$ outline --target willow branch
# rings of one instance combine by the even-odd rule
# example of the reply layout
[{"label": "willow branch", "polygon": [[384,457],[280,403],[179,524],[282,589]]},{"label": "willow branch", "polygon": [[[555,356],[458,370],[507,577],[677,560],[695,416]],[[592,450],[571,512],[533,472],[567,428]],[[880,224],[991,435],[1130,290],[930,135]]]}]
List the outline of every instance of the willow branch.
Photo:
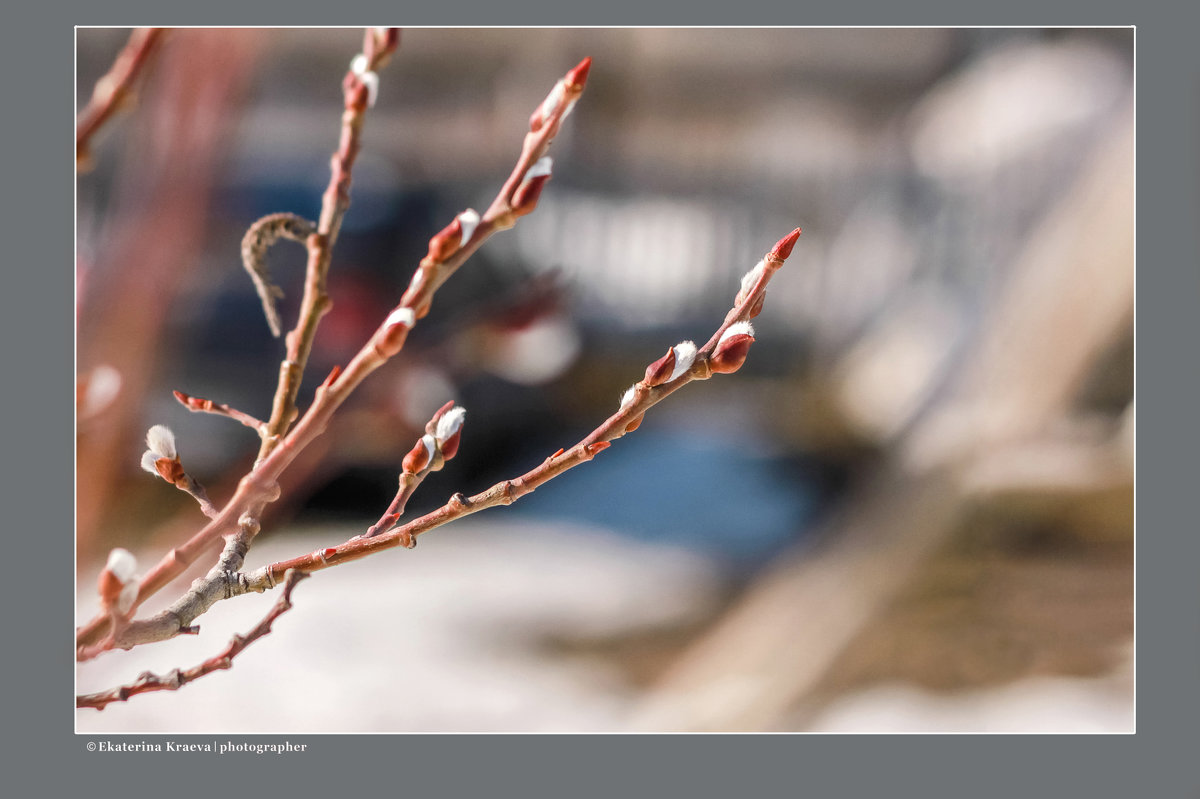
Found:
[{"label": "willow branch", "polygon": [[286,576],[284,591],[265,617],[253,628],[243,635],[235,635],[222,652],[187,670],[174,669],[165,676],[144,672],[132,683],[101,692],[76,696],[76,708],[90,707],[101,711],[111,702],[126,701],[133,695],[159,691],[173,691],[214,671],[231,669],[235,658],[253,642],[269,634],[276,619],[292,608],[291,596],[296,584],[309,575],[301,572],[292,572]]},{"label": "willow branch", "polygon": [[[743,278],[742,286],[730,311],[706,344],[699,349],[690,341],[675,345],[661,358],[647,367],[644,377],[624,394],[619,410],[569,450],[559,450],[536,468],[517,478],[503,481],[472,497],[456,494],[441,507],[406,524],[265,566],[250,573],[233,574],[231,570],[214,569],[204,581],[198,581],[191,592],[201,594],[203,600],[172,608],[148,620],[132,621],[116,636],[115,647],[126,648],[175,636],[216,601],[245,593],[271,590],[288,570],[311,572],[359,559],[386,549],[413,546],[417,536],[457,519],[491,507],[511,504],[555,477],[593,458],[613,441],[638,428],[646,411],[691,381],[708,379],[715,373],[730,373],[740,368],[754,339],[749,321],[761,312],[768,282],[789,255],[800,233],[798,228],[784,238]],[[288,439],[305,431],[313,419],[312,410],[327,407],[326,392],[339,384],[336,371],[318,391],[318,399]],[[288,451],[286,442],[271,458],[275,459]],[[439,448],[448,445],[449,439],[439,442]]]},{"label": "willow branch", "polygon": [[162,28],[137,28],[132,33],[110,69],[95,85],[91,98],[77,118],[76,135],[76,169],[84,168],[88,163],[90,141],[95,134],[130,98],[132,85],[149,61],[157,46],[169,30]]},{"label": "willow branch", "polygon": [[[278,478],[298,454],[325,430],[333,414],[363,380],[401,350],[415,321],[426,313],[438,288],[496,231],[512,226],[517,218],[533,211],[548,174],[535,169],[583,90],[591,59],[586,59],[559,82],[533,116],[518,161],[484,218],[471,231],[462,227],[463,213],[430,241],[430,254],[423,259],[399,305],[390,314],[344,369],[335,368],[318,389],[306,413],[239,483],[237,490],[217,516],[185,543],[171,550],[141,579],[135,608],[176,578],[222,537],[235,531],[242,516],[258,519],[264,506],[279,496]],[[108,618],[99,614],[77,630],[77,658],[107,631]],[[142,640],[143,622],[133,622],[121,638],[123,648],[161,638]],[[289,371],[291,360],[284,362],[281,373]]]}]

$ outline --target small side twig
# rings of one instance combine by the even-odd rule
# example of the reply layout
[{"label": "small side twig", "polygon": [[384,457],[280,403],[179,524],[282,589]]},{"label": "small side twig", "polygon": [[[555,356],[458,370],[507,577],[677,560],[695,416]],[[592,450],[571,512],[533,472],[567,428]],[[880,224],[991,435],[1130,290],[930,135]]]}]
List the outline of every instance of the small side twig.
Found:
[{"label": "small side twig", "polygon": [[115,60],[109,71],[96,83],[90,100],[77,119],[76,136],[76,169],[85,169],[89,162],[89,145],[92,138],[102,125],[118,111],[131,95],[131,87],[168,31],[164,28],[137,28],[132,32],[128,41]]},{"label": "small side twig", "polygon": [[199,664],[186,670],[175,669],[164,676],[145,671],[134,682],[105,691],[77,696],[76,707],[102,709],[113,702],[126,701],[133,695],[159,691],[174,691],[214,671],[230,669],[235,658],[253,642],[269,634],[275,620],[293,607],[291,599],[292,592],[297,584],[310,575],[297,571],[292,571],[286,575],[283,593],[265,616],[254,628],[242,635],[234,635],[223,651]]},{"label": "small side twig", "polygon": [[[379,520],[360,537],[365,538],[373,537],[393,527],[402,516],[408,501],[419,486],[430,473],[440,470],[457,452],[461,436],[461,428],[465,410],[460,407],[456,409],[454,401],[450,401],[441,407],[427,423],[424,434],[404,458],[397,493]],[[415,546],[415,540],[408,538],[401,543],[408,548]]]},{"label": "small side twig", "polygon": [[265,425],[262,421],[248,414],[233,408],[226,404],[214,402],[213,400],[194,397],[177,390],[172,392],[176,399],[192,412],[207,413],[224,416],[240,423],[256,431],[261,431]]},{"label": "small side twig", "polygon": [[211,519],[216,519],[220,512],[211,502],[204,487],[185,470],[176,447],[174,435],[169,428],[162,425],[155,425],[148,430],[147,439],[148,450],[143,453],[141,465],[144,470],[161,478],[194,498],[199,505],[202,512]]}]

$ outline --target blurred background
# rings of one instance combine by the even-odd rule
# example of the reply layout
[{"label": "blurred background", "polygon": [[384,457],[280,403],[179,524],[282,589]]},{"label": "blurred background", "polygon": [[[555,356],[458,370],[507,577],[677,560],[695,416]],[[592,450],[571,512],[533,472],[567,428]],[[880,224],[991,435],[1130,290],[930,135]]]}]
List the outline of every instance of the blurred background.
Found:
[{"label": "blurred background", "polygon": [[[459,456],[425,482],[409,506],[410,517],[524,472],[597,427],[650,362],[680,339],[706,340],[729,308],[742,274],[794,226],[805,230],[789,262],[773,279],[746,366],[675,394],[610,451],[523,499],[421,537],[421,544],[320,573],[295,590],[296,607],[227,671],[182,689],[76,715],[78,731],[1133,731],[1134,214],[1132,29],[939,29],[413,29],[381,75],[329,280],[334,307],[322,324],[299,401],[361,345],[399,298],[432,235],[464,207],[485,208],[513,166],[530,114],[561,75],[587,54],[595,59],[586,93],[551,149],[556,169],[535,213],[490,241],[444,288],[402,354],[370,378],[289,472],[247,564],[250,568],[344,540],[373,524],[393,496],[401,460],[434,409],[453,398],[469,410]],[[94,579],[110,547],[127,546],[146,568],[204,522],[194,502],[138,469],[145,429],[158,422],[175,430],[184,464],[220,505],[253,461],[257,436],[229,419],[189,413],[171,397],[173,388],[266,417],[282,353],[240,263],[240,237],[257,217],[284,210],[316,218],[338,132],[343,72],[361,45],[361,30],[185,30],[170,32],[137,85],[137,100],[100,130],[77,184],[77,573],[80,622],[96,610]],[[275,596],[221,602],[200,620],[202,635],[100,657],[76,670],[80,693],[202,661],[258,621]],[[76,107],[82,108],[130,34],[124,29],[78,29]],[[301,294],[303,249],[285,241],[269,253],[289,327]],[[176,596],[206,565],[161,594]]]}]

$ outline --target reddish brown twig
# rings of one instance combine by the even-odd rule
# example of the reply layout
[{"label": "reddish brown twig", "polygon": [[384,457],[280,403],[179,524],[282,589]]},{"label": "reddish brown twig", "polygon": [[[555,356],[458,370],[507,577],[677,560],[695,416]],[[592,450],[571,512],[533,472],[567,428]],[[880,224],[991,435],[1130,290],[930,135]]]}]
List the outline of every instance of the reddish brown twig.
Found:
[{"label": "reddish brown twig", "polygon": [[374,72],[386,63],[399,44],[399,30],[389,29],[383,33],[371,27],[365,31],[363,51],[343,78],[344,110],[339,144],[331,160],[331,179],[323,196],[321,213],[314,234],[307,237],[308,261],[303,298],[297,323],[286,339],[287,355],[282,363],[271,415],[263,431],[258,461],[270,454],[297,416],[295,401],[319,322],[332,306],[325,288],[333,247],[350,202],[349,191],[354,163],[360,148],[361,134],[367,108],[373,104],[378,79]]},{"label": "reddish brown twig", "polygon": [[131,34],[127,43],[118,55],[109,71],[96,83],[90,101],[77,118],[76,137],[76,147],[77,169],[85,168],[89,161],[89,144],[91,139],[104,123],[116,113],[130,98],[132,85],[148,62],[168,30],[163,28],[137,28]]},{"label": "reddish brown twig", "polygon": [[227,417],[257,431],[261,431],[264,427],[264,423],[255,417],[233,408],[227,404],[217,403],[212,400],[192,396],[177,390],[172,393],[180,403],[193,412],[214,414]]},{"label": "reddish brown twig", "polygon": [[[423,260],[402,300],[344,369],[335,369],[317,390],[312,403],[302,418],[240,482],[237,491],[213,521],[168,554],[142,579],[134,609],[184,571],[223,536],[233,532],[243,518],[258,519],[264,506],[278,497],[278,477],[304,447],[324,431],[333,413],[365,378],[402,349],[412,326],[427,310],[437,289],[494,231],[512,226],[516,218],[532,211],[548,174],[535,175],[535,164],[543,156],[584,87],[591,59],[586,59],[568,73],[535,114],[515,168],[472,235],[463,236],[462,215],[430,241],[430,255]],[[126,647],[167,638],[191,622],[190,609],[183,613],[171,611],[129,626],[119,645]],[[90,645],[106,633],[108,618],[99,614],[77,630],[77,659],[96,652]],[[281,390],[287,374],[295,374],[297,386],[302,369],[290,358],[281,365]],[[301,323],[289,335],[289,346],[304,325],[305,310],[301,311]],[[294,391],[276,393],[276,411],[285,394],[294,398]],[[207,589],[215,592],[220,586],[211,582]],[[274,433],[264,437],[264,441],[275,439]]]},{"label": "reddish brown twig", "polygon": [[134,695],[159,691],[174,691],[214,671],[230,669],[235,658],[253,642],[269,634],[276,619],[292,608],[291,596],[296,584],[310,575],[297,571],[286,575],[284,591],[265,617],[253,628],[243,635],[234,635],[223,651],[198,665],[186,670],[175,669],[164,676],[145,671],[132,683],[105,691],[77,696],[76,707],[102,710],[110,703],[127,700]]}]

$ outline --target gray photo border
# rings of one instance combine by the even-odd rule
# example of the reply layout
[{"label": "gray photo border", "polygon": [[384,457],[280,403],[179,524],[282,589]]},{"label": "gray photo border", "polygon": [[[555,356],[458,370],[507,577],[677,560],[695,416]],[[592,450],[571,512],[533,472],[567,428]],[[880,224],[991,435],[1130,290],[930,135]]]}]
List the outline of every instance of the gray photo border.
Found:
[{"label": "gray photo border", "polygon": [[[815,12],[775,0],[744,0],[733,6],[630,3],[578,6],[546,3],[398,6],[381,2],[338,4],[335,12],[307,1],[254,12],[243,3],[211,2],[177,10],[146,1],[27,9],[10,19],[1,53],[9,117],[4,129],[10,211],[5,225],[10,286],[6,330],[8,396],[17,405],[8,415],[8,568],[3,581],[9,631],[6,664],[6,784],[34,786],[28,795],[100,796],[209,795],[274,787],[302,797],[349,791],[455,796],[497,792],[537,796],[687,795],[942,796],[1065,796],[1196,795],[1200,786],[1187,768],[1196,757],[1198,640],[1196,625],[1198,541],[1193,503],[1200,446],[1200,379],[1189,342],[1200,340],[1197,229],[1200,67],[1192,22],[1183,12],[1120,4],[1019,0],[968,12],[946,0],[894,5],[854,2]],[[71,463],[73,381],[72,268],[73,161],[68,157],[74,25],[185,24],[343,24],[357,16],[375,21],[441,25],[877,25],[1136,25],[1139,119],[1141,361],[1142,454],[1138,538],[1138,699],[1136,735],[956,735],[864,736],[751,735],[289,736],[309,746],[304,754],[225,757],[160,754],[90,754],[85,747],[93,736],[74,736],[74,710],[64,687],[74,683],[70,641],[62,632],[73,618]],[[275,736],[245,736],[237,741],[272,742]]]}]

